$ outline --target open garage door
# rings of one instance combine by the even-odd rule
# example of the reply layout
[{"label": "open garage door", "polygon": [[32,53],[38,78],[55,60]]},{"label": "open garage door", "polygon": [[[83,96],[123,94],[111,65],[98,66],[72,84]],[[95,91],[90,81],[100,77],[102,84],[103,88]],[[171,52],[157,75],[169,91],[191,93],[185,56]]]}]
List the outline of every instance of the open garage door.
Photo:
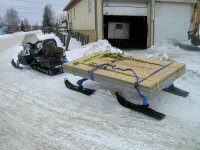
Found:
[{"label": "open garage door", "polygon": [[192,14],[192,4],[184,3],[170,3],[158,2],[156,3],[155,12],[155,43],[157,43],[161,42],[166,39],[175,39],[181,41],[187,41],[187,33],[189,29],[190,25],[190,22]]},{"label": "open garage door", "polygon": [[108,40],[112,45],[118,47],[139,48],[146,48],[147,46],[147,5],[145,0],[123,0],[125,1],[117,0],[104,0],[103,8],[104,18],[104,38]]},{"label": "open garage door", "polygon": [[104,0],[103,9],[104,16],[105,15],[110,15],[127,16],[147,16],[147,5],[145,0],[114,0]]}]

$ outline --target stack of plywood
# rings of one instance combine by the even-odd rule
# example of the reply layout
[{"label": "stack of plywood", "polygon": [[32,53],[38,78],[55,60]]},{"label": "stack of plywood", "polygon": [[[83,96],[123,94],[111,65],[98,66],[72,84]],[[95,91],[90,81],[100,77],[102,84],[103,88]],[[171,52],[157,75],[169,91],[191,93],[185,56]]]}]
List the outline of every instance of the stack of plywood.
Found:
[{"label": "stack of plywood", "polygon": [[[119,68],[126,69],[131,69],[135,71],[139,79],[139,83],[138,87],[141,93],[149,98],[153,97],[159,93],[166,87],[170,86],[175,80],[185,73],[185,64],[181,63],[167,61],[163,61],[145,58],[141,57],[131,56],[121,54],[101,52],[98,52],[67,63],[64,66],[64,70],[69,73],[71,73],[77,76],[80,76],[84,78],[91,79],[91,75],[88,74],[94,67],[103,64],[110,64],[114,65]],[[135,91],[135,84],[137,80],[133,72],[129,71],[113,70],[112,67],[105,67],[94,72],[93,76],[95,81],[102,83],[102,84],[118,88],[126,89],[128,91]]]}]

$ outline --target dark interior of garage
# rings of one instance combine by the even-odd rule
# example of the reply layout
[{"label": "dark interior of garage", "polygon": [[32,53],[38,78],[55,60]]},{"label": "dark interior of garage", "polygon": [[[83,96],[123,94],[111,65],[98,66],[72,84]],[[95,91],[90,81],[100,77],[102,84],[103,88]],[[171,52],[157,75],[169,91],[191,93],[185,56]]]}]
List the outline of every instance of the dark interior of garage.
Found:
[{"label": "dark interior of garage", "polygon": [[[123,48],[134,48],[145,49],[147,46],[147,17],[145,16],[106,16],[105,14],[104,19],[104,38],[108,40],[111,44],[113,46]],[[130,27],[129,32],[129,39],[109,39],[108,36],[108,27],[110,22],[116,22],[129,23]]]}]

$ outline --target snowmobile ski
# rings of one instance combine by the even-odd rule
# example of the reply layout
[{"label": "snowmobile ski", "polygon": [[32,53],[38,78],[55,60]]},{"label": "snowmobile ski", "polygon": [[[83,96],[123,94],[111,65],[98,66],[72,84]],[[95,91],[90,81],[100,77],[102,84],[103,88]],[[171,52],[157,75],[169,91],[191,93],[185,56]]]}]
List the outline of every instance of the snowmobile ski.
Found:
[{"label": "snowmobile ski", "polygon": [[189,95],[189,92],[183,90],[178,88],[173,85],[172,85],[169,87],[164,89],[164,91],[174,94],[179,96],[186,97]]},{"label": "snowmobile ski", "polygon": [[95,90],[83,87],[84,86],[78,86],[74,85],[67,79],[64,80],[64,81],[67,88],[73,90],[84,94],[89,96],[93,94],[94,94]]},{"label": "snowmobile ski", "polygon": [[24,69],[18,65],[20,64],[18,62],[16,65],[16,63],[13,58],[11,61],[12,66],[15,68],[20,69]]},{"label": "snowmobile ski", "polygon": [[158,120],[162,120],[165,116],[165,115],[150,108],[148,108],[148,106],[141,105],[135,104],[132,103],[126,100],[120,92],[117,92],[115,93],[118,101],[121,105],[134,111],[140,112],[146,115],[156,119]]}]

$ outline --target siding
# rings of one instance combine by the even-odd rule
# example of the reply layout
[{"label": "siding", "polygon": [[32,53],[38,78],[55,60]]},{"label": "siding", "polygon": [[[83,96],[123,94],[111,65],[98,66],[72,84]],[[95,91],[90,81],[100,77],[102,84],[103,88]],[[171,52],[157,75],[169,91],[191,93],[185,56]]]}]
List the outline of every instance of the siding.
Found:
[{"label": "siding", "polygon": [[69,10],[70,17],[69,19],[71,23],[72,21],[72,24],[71,29],[74,30],[95,30],[95,19],[94,0],[91,0],[92,3],[91,6],[91,12],[89,12],[88,5],[88,3],[90,0],[83,0],[76,5],[76,6]]}]

